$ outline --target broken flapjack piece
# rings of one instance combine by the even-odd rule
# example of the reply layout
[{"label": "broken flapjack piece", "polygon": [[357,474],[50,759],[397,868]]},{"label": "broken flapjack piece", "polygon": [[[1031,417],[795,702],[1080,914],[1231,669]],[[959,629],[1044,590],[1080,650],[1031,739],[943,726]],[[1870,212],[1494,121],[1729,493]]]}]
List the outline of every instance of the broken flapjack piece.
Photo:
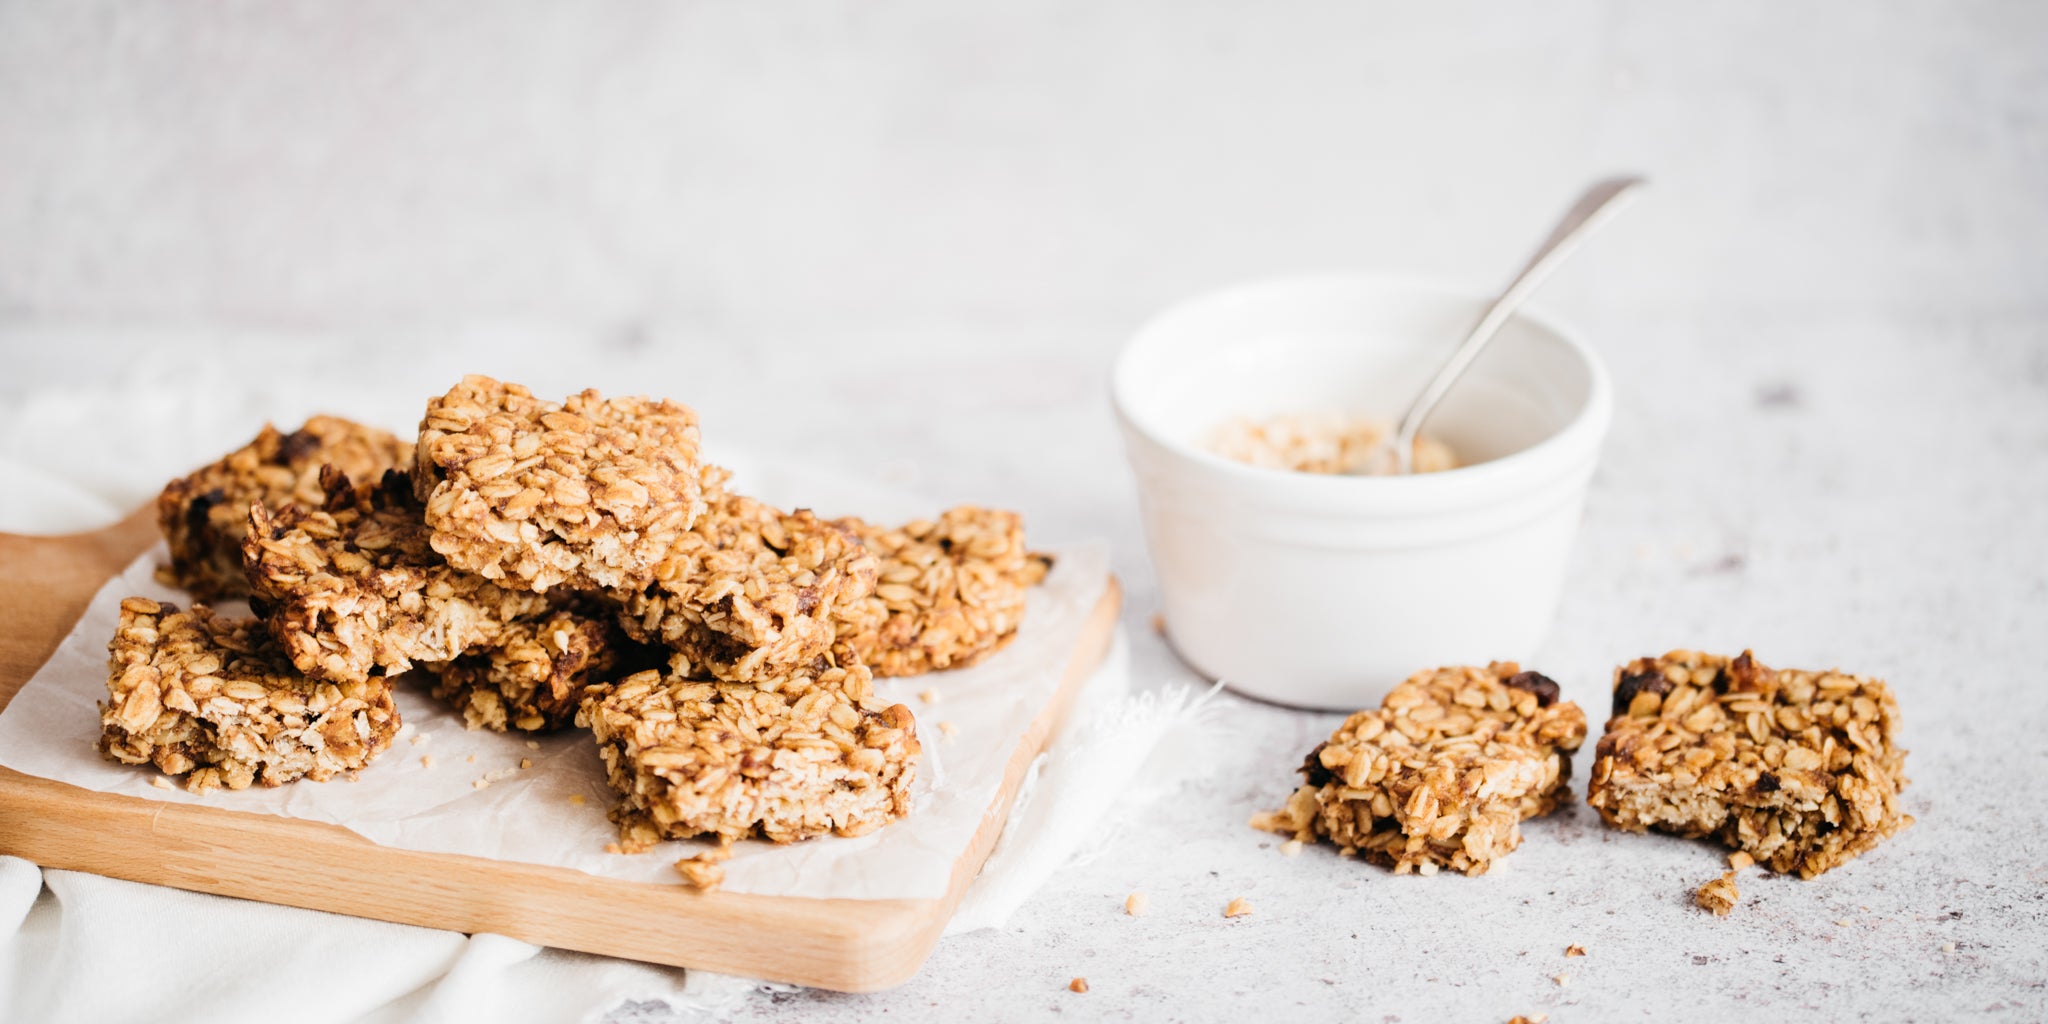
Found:
[{"label": "broken flapjack piece", "polygon": [[825,834],[862,835],[907,813],[919,744],[910,711],[902,705],[882,706],[871,698],[871,674],[855,663],[765,683],[743,684],[679,678],[672,673],[645,670],[590,694],[578,719],[594,731],[611,785],[622,797],[611,816],[620,826],[620,849],[637,853],[662,840],[713,836],[729,842],[757,835],[782,844]]},{"label": "broken flapjack piece", "polygon": [[721,885],[726,874],[723,864],[734,856],[732,843],[722,843],[714,847],[691,856],[681,858],[675,862],[674,868],[688,886],[701,890],[713,890]]},{"label": "broken flapjack piece", "polygon": [[416,663],[443,663],[499,641],[509,623],[544,615],[553,608],[547,596],[505,587],[450,567],[433,551],[405,475],[394,470],[374,488],[358,489],[331,467],[322,474],[329,487],[325,506],[314,510],[292,504],[274,512],[259,502],[250,508],[250,534],[245,540],[245,568],[252,590],[251,604],[266,617],[271,631],[301,672],[318,679],[359,682],[378,670],[394,675]]},{"label": "broken flapjack piece", "polygon": [[1448,668],[1421,672],[1390,691],[1379,709],[1356,712],[1308,756],[1302,771],[1306,781],[1281,810],[1254,816],[1252,826],[1309,842],[1323,839],[1404,873],[1434,874],[1441,867],[1476,876],[1520,844],[1520,821],[1552,812],[1567,795],[1571,755],[1587,734],[1584,716],[1575,704],[1560,701],[1556,682],[1511,663],[1495,663],[1486,668]]},{"label": "broken flapjack piece", "polygon": [[845,605],[839,613],[839,639],[881,676],[903,676],[971,665],[1007,644],[1015,635],[1025,610],[1027,590],[1043,580],[1053,560],[1026,549],[1022,519],[1017,513],[961,505],[937,517],[888,530],[851,518],[837,521],[855,533],[880,562],[878,581],[872,594]]},{"label": "broken flapjack piece", "polygon": [[834,645],[836,616],[847,606],[874,593],[878,561],[850,531],[819,519],[807,510],[784,512],[724,487],[724,471],[706,471],[707,511],[654,568],[654,582],[644,590],[622,594],[619,620],[637,641],[663,643],[685,656],[696,673],[724,680],[744,682],[782,677],[817,662]]},{"label": "broken flapjack piece", "polygon": [[101,750],[112,759],[129,764],[152,764],[169,776],[185,776],[187,788],[199,792],[215,788],[242,789],[254,784],[275,786],[301,778],[321,780],[358,771],[390,745],[401,724],[387,679],[339,683],[311,681],[300,674],[256,619],[223,619],[203,605],[190,610],[133,596],[121,602],[119,626],[109,645],[109,700],[101,706]]},{"label": "broken flapjack piece", "polygon": [[432,693],[462,713],[468,727],[498,731],[545,732],[571,724],[584,697],[591,689],[642,665],[659,663],[654,653],[624,638],[607,610],[591,607],[564,607],[537,619],[509,622],[491,646],[431,668],[437,680]]},{"label": "broken flapjack piece", "polygon": [[333,416],[315,416],[288,434],[266,424],[253,441],[211,464],[168,483],[156,500],[157,521],[169,547],[170,562],[159,574],[164,583],[188,590],[198,601],[211,602],[248,596],[249,588],[243,572],[242,551],[250,504],[259,501],[274,509],[294,503],[318,508],[326,498],[319,471],[330,464],[355,480],[374,483],[388,470],[408,466],[413,458],[412,445],[385,431]]},{"label": "broken flapjack piece", "polygon": [[607,399],[590,389],[558,402],[538,399],[524,387],[473,374],[429,402],[420,430],[413,483],[436,551],[455,567],[514,588],[544,592],[558,586],[635,590],[649,584],[657,565],[704,512],[697,419],[693,410],[673,402],[635,397]]},{"label": "broken flapjack piece", "polygon": [[1897,745],[1898,704],[1883,681],[1844,673],[1769,669],[1745,652],[1735,658],[1676,650],[1658,658],[1640,658],[1617,670],[1612,711],[1591,772],[1588,801],[1610,826],[1634,831],[1657,830],[1692,837],[1711,837],[1772,870],[1810,878],[1858,856],[1914,821],[1900,807],[1905,751]]}]

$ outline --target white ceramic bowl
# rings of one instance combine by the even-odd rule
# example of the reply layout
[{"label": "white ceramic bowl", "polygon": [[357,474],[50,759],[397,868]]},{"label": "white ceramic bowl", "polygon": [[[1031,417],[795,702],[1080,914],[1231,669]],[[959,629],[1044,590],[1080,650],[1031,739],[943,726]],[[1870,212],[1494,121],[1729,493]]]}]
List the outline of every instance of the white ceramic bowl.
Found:
[{"label": "white ceramic bowl", "polygon": [[1250,284],[1195,298],[1157,315],[1127,346],[1114,367],[1111,391],[1138,484],[1145,530],[1164,593],[1164,614],[1173,644],[1195,667],[1248,694],[1287,704],[1347,710],[1374,705],[1390,687],[1421,668],[1527,658],[1539,647],[1554,617],[1572,539],[1611,414],[1611,385],[1597,356],[1565,329],[1525,313],[1511,320],[1424,427],[1450,445],[1467,465],[1447,472],[1403,477],[1327,476],[1253,467],[1213,455],[1205,446],[1217,426],[1232,417],[1335,412],[1394,419],[1482,312],[1487,298],[1471,290],[1375,275],[1330,275]]}]

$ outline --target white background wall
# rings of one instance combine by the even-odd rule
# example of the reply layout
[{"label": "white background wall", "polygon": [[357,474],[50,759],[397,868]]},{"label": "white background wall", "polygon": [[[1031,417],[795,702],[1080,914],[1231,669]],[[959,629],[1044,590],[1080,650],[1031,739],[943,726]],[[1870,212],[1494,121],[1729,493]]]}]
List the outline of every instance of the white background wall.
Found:
[{"label": "white background wall", "polygon": [[1618,167],[1649,172],[1660,192],[1551,297],[1563,309],[1645,308],[1669,316],[2042,313],[2048,206],[2048,8],[2028,3],[1487,4],[1219,3],[146,4],[0,3],[0,309],[10,325],[131,324],[302,330],[535,322],[610,338],[653,322],[724,337],[1017,323],[1117,330],[1168,298],[1222,281],[1294,267],[1358,264],[1492,280],[1582,179]]}]

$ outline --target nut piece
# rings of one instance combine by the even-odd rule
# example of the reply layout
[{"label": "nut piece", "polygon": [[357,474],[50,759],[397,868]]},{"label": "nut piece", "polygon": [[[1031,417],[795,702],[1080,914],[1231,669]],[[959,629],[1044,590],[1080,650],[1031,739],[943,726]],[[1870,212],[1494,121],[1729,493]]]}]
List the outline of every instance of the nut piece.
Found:
[{"label": "nut piece", "polygon": [[706,514],[680,538],[655,567],[652,586],[623,596],[619,620],[629,635],[640,641],[664,643],[685,656],[697,673],[729,681],[752,682],[784,676],[825,656],[835,639],[835,616],[844,606],[873,595],[879,563],[850,531],[818,519],[806,509],[789,514],[725,489],[723,469],[705,472],[703,485],[710,497]]},{"label": "nut piece", "polygon": [[611,786],[623,796],[611,817],[621,826],[620,848],[638,853],[660,840],[711,835],[729,842],[758,834],[781,844],[825,834],[862,835],[908,812],[918,744],[910,711],[901,705],[879,707],[867,698],[872,676],[859,664],[813,677],[778,680],[774,687],[685,678],[647,670],[590,693],[578,719],[594,732]]},{"label": "nut piece", "polygon": [[588,690],[624,674],[623,669],[658,663],[660,659],[622,636],[609,612],[573,604],[539,619],[509,622],[491,647],[434,668],[437,679],[433,694],[462,712],[468,727],[504,731],[543,732],[569,725]]},{"label": "nut piece", "polygon": [[896,529],[883,529],[852,518],[837,521],[856,535],[880,559],[879,580],[871,596],[847,603],[838,613],[838,639],[881,676],[904,676],[973,664],[1013,640],[1024,613],[1028,589],[1042,581],[1052,562],[1048,556],[1027,552],[1021,518],[1016,513],[963,506],[947,511],[935,520],[914,522]]},{"label": "nut piece", "polygon": [[211,602],[247,596],[250,591],[242,569],[242,541],[247,532],[249,506],[258,500],[275,509],[293,503],[317,508],[326,498],[319,471],[330,464],[357,481],[376,482],[388,470],[409,465],[413,458],[412,445],[384,431],[332,416],[315,416],[292,433],[281,433],[267,423],[252,442],[188,476],[171,481],[157,498],[157,522],[169,545],[171,563],[159,574],[166,584],[184,588],[200,601]]},{"label": "nut piece", "polygon": [[1227,904],[1223,914],[1226,918],[1233,918],[1250,915],[1254,910],[1250,901],[1243,897],[1235,897]]},{"label": "nut piece", "polygon": [[198,793],[221,787],[276,786],[302,777],[320,780],[361,769],[389,746],[401,723],[386,679],[338,683],[310,681],[297,672],[257,619],[221,619],[203,605],[188,612],[142,597],[123,600],[117,632],[109,644],[109,700],[101,706],[101,751],[114,760],[130,764],[153,764],[167,775],[186,776],[187,788]]},{"label": "nut piece", "polygon": [[725,870],[722,864],[733,856],[732,846],[727,842],[716,847],[676,861],[674,867],[687,885],[702,890],[716,889],[724,880]]},{"label": "nut piece", "polygon": [[605,399],[590,389],[559,403],[537,399],[525,387],[472,375],[428,404],[418,440],[414,487],[432,531],[432,548],[456,567],[515,588],[544,591],[565,583],[578,588],[640,589],[652,581],[654,567],[705,511],[700,488],[699,437],[695,412],[678,404],[641,398]]},{"label": "nut piece", "polygon": [[1582,957],[1588,954],[1582,945],[1572,944],[1567,947],[1564,953],[1564,957],[1571,958]]},{"label": "nut piece", "polygon": [[1251,825],[1305,842],[1329,840],[1345,855],[1362,854],[1401,873],[1433,874],[1442,867],[1476,876],[1520,844],[1519,821],[1552,812],[1568,794],[1571,754],[1587,734],[1583,712],[1574,704],[1555,700],[1556,684],[1513,663],[1495,663],[1485,668],[1448,668],[1419,672],[1389,693],[1379,709],[1357,712],[1308,756],[1302,770],[1305,780],[1281,810],[1254,816]]},{"label": "nut piece", "polygon": [[266,616],[271,630],[300,671],[319,680],[362,681],[378,668],[395,675],[417,662],[440,663],[500,641],[509,623],[550,613],[548,597],[505,587],[449,567],[429,546],[428,533],[403,473],[391,472],[374,489],[356,489],[345,475],[329,467],[322,471],[328,497],[323,509],[289,505],[275,512],[259,501],[249,509],[250,534],[244,541],[244,562],[254,605]]},{"label": "nut piece", "polygon": [[1711,837],[1774,871],[1810,878],[1852,859],[1913,822],[1900,808],[1905,752],[1897,746],[1898,708],[1891,690],[1883,681],[1840,673],[1766,669],[1748,652],[1733,658],[1683,650],[1632,662],[1617,670],[1613,714],[1598,747],[1587,800],[1611,826],[1634,831],[1654,829],[1691,837]]},{"label": "nut piece", "polygon": [[1695,901],[1698,906],[1720,916],[1727,916],[1736,904],[1739,898],[1735,872],[1729,871],[1699,887],[1695,894]]}]

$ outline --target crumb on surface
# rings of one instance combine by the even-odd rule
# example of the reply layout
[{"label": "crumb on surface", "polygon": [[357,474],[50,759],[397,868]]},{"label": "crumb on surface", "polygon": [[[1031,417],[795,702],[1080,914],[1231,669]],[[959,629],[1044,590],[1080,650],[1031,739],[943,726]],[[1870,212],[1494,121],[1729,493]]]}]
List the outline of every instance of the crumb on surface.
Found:
[{"label": "crumb on surface", "polygon": [[1166,622],[1162,613],[1155,612],[1151,617],[1150,622],[1151,629],[1157,634],[1162,635],[1166,634]]},{"label": "crumb on surface", "polygon": [[518,767],[523,770],[530,769],[533,765],[533,760],[530,758],[521,758]]},{"label": "crumb on surface", "polygon": [[173,786],[166,777],[160,775],[151,778],[151,785],[156,788],[163,789],[173,789]]},{"label": "crumb on surface", "polygon": [[1724,918],[1735,906],[1739,898],[1739,891],[1735,882],[1735,873],[1730,871],[1701,885],[1695,892],[1696,905]]},{"label": "crumb on surface", "polygon": [[1746,851],[1738,850],[1729,854],[1727,861],[1728,868],[1733,871],[1741,871],[1754,865],[1755,861],[1754,857]]},{"label": "crumb on surface", "polygon": [[959,730],[957,725],[950,721],[939,721],[936,727],[943,736],[949,739],[957,736]]},{"label": "crumb on surface", "polygon": [[421,768],[430,769],[434,766],[434,757],[430,754],[428,755],[423,755],[420,759]]},{"label": "crumb on surface", "polygon": [[1253,911],[1253,907],[1249,900],[1243,897],[1235,897],[1227,904],[1223,912],[1225,917],[1232,918],[1250,915]]},{"label": "crumb on surface", "polygon": [[1071,980],[1068,986],[1069,990],[1076,993],[1085,993],[1089,991],[1089,984],[1085,978],[1077,976]]},{"label": "crumb on surface", "polygon": [[1949,941],[1943,943],[1939,948],[1942,953],[1954,953],[1957,949],[1957,943],[1953,941]]},{"label": "crumb on surface", "polygon": [[1149,895],[1142,891],[1134,891],[1129,894],[1124,902],[1124,908],[1127,916],[1143,916],[1149,908]]},{"label": "crumb on surface", "polygon": [[937,704],[941,698],[940,692],[935,688],[927,688],[919,693],[919,699],[926,704]]},{"label": "crumb on surface", "polygon": [[581,806],[587,802],[585,796],[581,794],[572,794],[569,798],[569,802],[573,805]]},{"label": "crumb on surface", "polygon": [[1568,985],[1571,977],[1569,973],[1562,972],[1552,976],[1552,981],[1559,987],[1564,987]]},{"label": "crumb on surface", "polygon": [[1588,953],[1582,945],[1573,944],[1567,947],[1564,954],[1567,958],[1583,957]]},{"label": "crumb on surface", "polygon": [[1299,855],[1304,847],[1303,841],[1299,839],[1292,839],[1280,844],[1279,851],[1283,856],[1292,857]]}]

